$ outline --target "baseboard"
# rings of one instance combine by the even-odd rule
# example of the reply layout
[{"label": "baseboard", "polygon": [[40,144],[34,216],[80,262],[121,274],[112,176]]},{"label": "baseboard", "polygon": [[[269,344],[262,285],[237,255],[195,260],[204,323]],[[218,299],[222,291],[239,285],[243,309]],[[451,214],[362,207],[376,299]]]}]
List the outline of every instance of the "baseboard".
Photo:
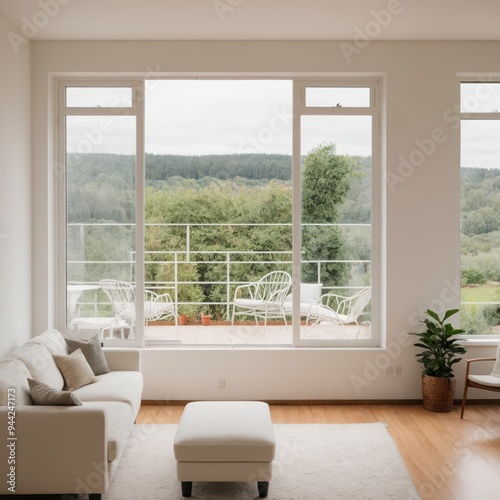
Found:
[{"label": "baseboard", "polygon": [[[271,405],[422,405],[422,399],[402,399],[380,400],[324,400],[261,400]],[[184,406],[193,400],[142,400],[142,405],[147,406]],[[467,399],[467,405],[500,405],[500,398],[498,399]],[[454,405],[461,405],[462,399],[454,399]]]}]

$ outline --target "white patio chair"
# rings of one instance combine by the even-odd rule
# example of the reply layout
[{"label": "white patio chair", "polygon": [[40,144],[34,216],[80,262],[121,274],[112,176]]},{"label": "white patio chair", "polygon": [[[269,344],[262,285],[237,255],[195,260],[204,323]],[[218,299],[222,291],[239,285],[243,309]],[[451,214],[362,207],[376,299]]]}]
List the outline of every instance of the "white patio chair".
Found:
[{"label": "white patio chair", "polygon": [[[108,297],[114,308],[117,317],[123,320],[132,328],[135,322],[136,314],[135,302],[136,300],[136,287],[132,284],[116,280],[105,279],[100,281],[99,284]],[[149,290],[145,290],[144,311],[144,318],[146,322],[165,319],[172,316],[177,327],[177,316],[175,303],[172,300],[171,296],[167,293],[161,295]]]},{"label": "white patio chair", "polygon": [[361,329],[358,320],[360,316],[370,301],[371,297],[371,288],[364,288],[355,294],[349,297],[342,296],[330,293],[322,295],[319,303],[310,306],[306,322],[306,336],[314,326],[319,324],[328,323],[342,326],[346,337],[348,337],[345,328],[346,325],[355,324],[357,327],[356,339],[360,335]]},{"label": "white patio chair", "polygon": [[235,291],[233,303],[233,310],[231,326],[233,328],[235,316],[253,316],[258,327],[258,320],[262,319],[266,327],[268,319],[283,319],[287,326],[286,316],[283,305],[292,283],[292,279],[289,273],[281,271],[274,271],[263,276],[260,280],[256,282],[238,286]]},{"label": "white patio chair", "polygon": [[109,332],[107,337],[113,338],[115,330],[118,330],[120,334],[120,338],[122,339],[126,338],[125,331],[129,326],[125,321],[116,316],[117,317],[78,317],[71,320],[70,327],[72,329],[81,329],[85,330],[88,329],[92,330],[99,329],[99,339],[104,341],[106,329]]}]

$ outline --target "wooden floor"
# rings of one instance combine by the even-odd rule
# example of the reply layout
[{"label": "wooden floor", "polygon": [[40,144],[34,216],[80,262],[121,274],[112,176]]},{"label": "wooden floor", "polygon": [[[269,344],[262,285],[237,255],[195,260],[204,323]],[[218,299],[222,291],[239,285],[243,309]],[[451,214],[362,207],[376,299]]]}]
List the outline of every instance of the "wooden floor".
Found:
[{"label": "wooden floor", "polygon": [[[500,406],[467,405],[464,420],[460,420],[458,406],[450,413],[431,413],[415,405],[271,405],[272,421],[277,424],[308,423],[330,423],[334,424],[353,423],[385,422],[396,443],[414,483],[422,498],[440,500],[500,500]],[[169,406],[143,405],[136,423],[178,423],[184,406]]]}]

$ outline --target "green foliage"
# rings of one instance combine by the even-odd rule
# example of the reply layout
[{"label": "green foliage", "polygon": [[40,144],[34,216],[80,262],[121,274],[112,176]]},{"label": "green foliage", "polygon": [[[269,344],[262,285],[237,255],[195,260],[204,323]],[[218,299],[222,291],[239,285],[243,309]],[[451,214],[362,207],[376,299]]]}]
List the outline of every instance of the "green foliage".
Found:
[{"label": "green foliage", "polygon": [[413,345],[417,346],[425,350],[417,354],[418,362],[423,363],[423,373],[430,376],[450,378],[453,377],[453,365],[462,359],[460,355],[466,352],[465,348],[458,344],[459,340],[456,336],[465,332],[461,329],[456,329],[449,323],[445,323],[446,320],[458,312],[458,309],[448,310],[441,319],[437,313],[429,309],[425,313],[430,317],[420,321],[426,325],[426,331],[419,333],[411,333],[421,339]]},{"label": "green foliage", "polygon": [[[487,335],[495,333],[492,328],[500,323],[500,306],[496,304],[472,304],[462,304],[461,309],[461,325],[462,327],[468,335]],[[495,301],[498,301],[498,297],[496,297]]]},{"label": "green foliage", "polygon": [[463,285],[468,284],[485,284],[487,280],[485,275],[480,269],[473,267],[468,268],[462,268],[461,273],[461,281]]},{"label": "green foliage", "polygon": [[148,180],[163,180],[176,176],[192,179],[200,180],[204,177],[221,180],[234,179],[238,177],[253,180],[278,180],[291,181],[292,161],[290,155],[268,154],[207,155],[196,156],[162,155],[146,154],[146,171]]},{"label": "green foliage", "polygon": [[[350,189],[354,163],[351,157],[337,155],[335,144],[330,143],[319,146],[311,151],[304,160],[302,180],[302,223],[338,223],[340,217],[339,208],[345,200]],[[343,260],[347,258],[343,234],[339,227],[304,226],[302,234],[303,260]],[[325,263],[321,271],[321,279],[325,285],[329,286],[346,284],[349,276],[349,270],[345,263]],[[313,282],[318,281],[318,272],[316,264],[303,264],[302,269],[302,280]]]},{"label": "green foliage", "polygon": [[336,154],[336,144],[328,143],[319,146],[311,151],[304,160],[302,179],[302,223],[336,223],[339,219],[339,207],[344,201],[350,188],[350,181],[353,170],[353,160],[347,155],[342,156]]}]

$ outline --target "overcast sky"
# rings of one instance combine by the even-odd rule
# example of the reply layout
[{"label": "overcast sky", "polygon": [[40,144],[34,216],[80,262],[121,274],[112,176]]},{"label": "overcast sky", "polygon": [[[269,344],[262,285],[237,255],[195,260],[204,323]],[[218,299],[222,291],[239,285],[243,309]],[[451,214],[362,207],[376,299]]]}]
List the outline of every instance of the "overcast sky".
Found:
[{"label": "overcast sky", "polygon": [[[287,80],[156,80],[147,81],[146,100],[146,152],[157,154],[200,155],[207,154],[266,153],[292,154],[292,82]],[[115,116],[110,118],[100,117],[68,117],[68,151],[133,154],[135,149],[135,131],[133,118]],[[310,116],[302,119],[302,155],[323,142],[336,142],[338,154],[371,155],[370,119],[366,117]],[[462,122],[462,166],[500,168],[500,121],[475,120]],[[490,113],[500,109],[500,84],[462,84],[462,111]],[[90,106],[97,101],[97,95],[90,89],[86,89],[85,98]],[[119,103],[126,104],[130,103],[130,95],[120,89]],[[111,91],[107,99],[117,99]],[[101,106],[110,105],[103,100]],[[342,96],[343,102],[350,96]]]}]

